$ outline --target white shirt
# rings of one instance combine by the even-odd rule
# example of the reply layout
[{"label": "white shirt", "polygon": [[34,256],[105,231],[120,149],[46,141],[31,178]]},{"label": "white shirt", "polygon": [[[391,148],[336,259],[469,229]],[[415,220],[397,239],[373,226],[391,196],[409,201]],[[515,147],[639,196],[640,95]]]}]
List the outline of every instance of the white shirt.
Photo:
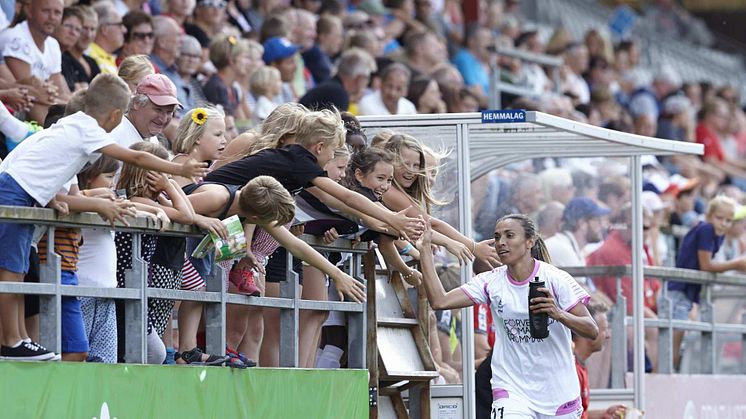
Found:
[{"label": "white shirt", "polygon": [[98,150],[115,142],[98,124],[96,120],[81,111],[61,119],[49,128],[32,135],[17,146],[0,165],[0,172],[7,172],[32,197],[41,205],[45,206],[63,186],[82,170],[87,163],[92,163],[101,156]]},{"label": "white shirt", "polygon": [[545,339],[535,339],[530,336],[528,310],[528,281],[536,276],[545,281],[546,287],[552,290],[559,308],[568,312],[579,303],[586,304],[590,297],[582,287],[567,273],[547,263],[536,261],[534,271],[530,277],[521,283],[515,281],[509,274],[506,265],[481,274],[459,288],[476,304],[490,304],[495,324],[495,343],[491,361],[493,398],[507,397],[518,400],[536,412],[546,415],[555,415],[560,408],[579,405],[580,387],[574,363],[570,329],[549,318],[549,336]]},{"label": "white shirt", "polygon": [[32,37],[28,25],[28,21],[25,21],[5,31],[0,39],[3,57],[12,57],[28,63],[31,68],[31,75],[36,77],[44,81],[49,79],[51,75],[61,73],[61,51],[57,40],[51,36],[47,36],[44,42],[43,51],[39,50]]},{"label": "white shirt", "polygon": [[117,283],[116,274],[116,266],[117,262],[116,247],[114,239],[114,231],[107,229],[82,229],[83,244],[80,248],[79,254],[78,271],[79,286],[84,286],[106,288],[116,288]]},{"label": "white shirt", "polygon": [[[361,115],[392,115],[391,114],[384,104],[382,98],[380,90],[378,90],[363,97],[358,104],[358,114]],[[417,114],[416,106],[406,98],[403,97],[398,100],[396,115],[410,115]]]},{"label": "white shirt", "polygon": [[255,124],[261,124],[267,117],[278,105],[271,100],[265,96],[259,96],[256,100],[255,108],[252,114],[252,119]]},{"label": "white shirt", "polygon": [[122,118],[121,123],[111,131],[110,135],[116,142],[116,143],[125,148],[129,148],[133,145],[144,140],[142,136],[136,128],[131,122],[127,116]]},{"label": "white shirt", "polygon": [[[569,231],[562,231],[547,239],[545,243],[553,264],[558,267],[582,267],[586,266],[585,256],[579,246],[573,234]],[[576,280],[583,285],[589,287],[590,291],[595,291],[595,287],[588,277],[577,277]]]}]

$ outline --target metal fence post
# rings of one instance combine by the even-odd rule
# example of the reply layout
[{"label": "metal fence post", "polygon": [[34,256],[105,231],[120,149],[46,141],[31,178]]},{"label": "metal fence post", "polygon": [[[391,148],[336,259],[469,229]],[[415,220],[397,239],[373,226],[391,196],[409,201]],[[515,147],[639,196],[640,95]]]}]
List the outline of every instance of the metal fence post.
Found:
[{"label": "metal fence post", "polygon": [[[741,335],[742,349],[740,363],[740,373],[746,374],[746,333],[742,333]],[[742,316],[741,323],[746,326],[746,312]]]},{"label": "metal fence post", "polygon": [[205,303],[205,323],[206,351],[210,354],[225,354],[226,346],[226,335],[225,331],[226,317],[226,290],[224,290],[224,278],[227,273],[224,270],[219,264],[214,263],[209,274],[206,279],[206,291],[211,292],[219,292],[221,297],[219,302],[211,303]]},{"label": "metal fence post", "polygon": [[671,321],[672,319],[672,306],[667,294],[667,280],[662,281],[662,292],[661,297],[658,302],[658,315],[660,319],[667,320],[667,326],[659,329],[659,343],[658,372],[662,374],[669,374],[673,373],[673,330]]},{"label": "metal fence post", "polygon": [[46,283],[55,284],[55,295],[39,295],[40,312],[39,315],[39,332],[40,344],[52,350],[57,353],[61,353],[61,324],[59,320],[61,315],[61,293],[60,289],[61,273],[61,257],[54,252],[54,248],[55,226],[46,227],[47,231],[47,263],[40,265],[40,283]]},{"label": "metal fence post", "polygon": [[[367,334],[366,319],[366,310],[359,312],[351,312],[347,313],[348,323],[348,368],[366,369],[366,338]],[[350,275],[357,280],[360,280],[363,284],[367,286],[367,284],[361,273],[362,256],[358,253],[353,253],[350,259]]]},{"label": "metal fence post", "polygon": [[293,256],[291,252],[287,251],[287,275],[285,281],[280,282],[280,297],[292,299],[293,303],[292,308],[280,310],[280,330],[279,367],[298,367],[298,342],[299,314],[298,275],[293,269]]},{"label": "metal fence post", "polygon": [[702,360],[701,373],[706,374],[714,374],[716,362],[715,355],[715,320],[714,311],[711,299],[711,287],[708,285],[704,285],[704,301],[700,301],[700,313],[702,322],[707,323],[711,326],[710,330],[701,332],[702,346]]},{"label": "metal fence post", "polygon": [[146,295],[147,279],[147,263],[142,259],[141,250],[141,233],[131,233],[132,237],[132,269],[125,272],[125,288],[133,288],[139,290],[139,298],[135,300],[124,300],[125,314],[125,358],[127,362],[134,363],[146,363],[147,359],[147,299]]},{"label": "metal fence post", "polygon": [[[627,339],[626,335],[627,329],[626,324],[626,299],[619,291],[617,295],[617,302],[612,306],[610,314],[612,343],[611,368],[611,388],[625,388],[625,377],[627,370]],[[617,283],[621,279],[617,277]]]}]

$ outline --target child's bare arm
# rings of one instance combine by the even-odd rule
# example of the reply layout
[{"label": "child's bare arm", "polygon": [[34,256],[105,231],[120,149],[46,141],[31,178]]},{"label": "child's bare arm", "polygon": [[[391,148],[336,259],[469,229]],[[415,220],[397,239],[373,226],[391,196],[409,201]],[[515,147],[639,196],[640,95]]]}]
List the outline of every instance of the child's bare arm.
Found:
[{"label": "child's bare arm", "polygon": [[164,160],[149,153],[141,151],[137,151],[122,147],[117,144],[111,144],[98,150],[100,152],[114,159],[143,168],[156,171],[185,177],[194,180],[207,174],[207,163],[198,162],[194,159],[190,159],[182,164],[175,163]]},{"label": "child's bare arm", "polygon": [[[422,221],[417,218],[412,218],[405,215],[403,210],[401,213],[395,213],[380,207],[361,194],[355,192],[345,188],[327,177],[317,177],[312,181],[315,186],[342,202],[372,217],[380,220],[392,226],[399,235],[414,238],[418,237],[421,232],[422,226]],[[324,203],[333,207],[333,203],[329,202]],[[313,192],[313,187],[309,192]]]},{"label": "child's bare arm", "polygon": [[403,279],[415,287],[420,283],[422,276],[418,271],[409,267],[402,259],[395,245],[395,240],[389,236],[382,235],[379,245],[379,249],[390,269],[396,270],[401,273]]},{"label": "child's bare arm", "polygon": [[700,268],[701,271],[719,273],[733,270],[746,271],[746,257],[741,257],[727,261],[721,262],[712,260],[711,253],[709,250],[698,250],[697,255]]},{"label": "child's bare arm", "polygon": [[333,280],[342,300],[345,294],[357,303],[365,300],[365,288],[363,284],[355,280],[351,277],[340,270],[315,250],[306,243],[296,237],[283,227],[275,224],[261,226],[292,254],[325,273]]},{"label": "child's bare arm", "polygon": [[75,212],[97,212],[104,220],[109,221],[113,226],[116,221],[120,221],[127,226],[128,224],[124,216],[136,216],[136,212],[133,204],[126,200],[113,200],[106,198],[99,198],[87,197],[81,194],[56,194],[56,200],[65,203],[70,211]]}]

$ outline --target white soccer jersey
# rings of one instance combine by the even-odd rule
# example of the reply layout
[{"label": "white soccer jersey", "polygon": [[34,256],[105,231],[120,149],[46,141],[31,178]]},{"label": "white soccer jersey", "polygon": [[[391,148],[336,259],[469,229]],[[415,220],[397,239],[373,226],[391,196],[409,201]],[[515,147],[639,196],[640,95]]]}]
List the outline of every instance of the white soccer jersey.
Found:
[{"label": "white soccer jersey", "polygon": [[492,311],[495,327],[495,343],[491,362],[493,398],[497,399],[506,397],[522,401],[533,411],[547,415],[558,415],[573,411],[580,403],[580,389],[573,359],[571,333],[570,329],[549,318],[549,337],[545,339],[535,339],[530,336],[528,309],[529,280],[538,276],[553,293],[559,309],[568,311],[580,303],[587,304],[590,296],[569,274],[547,263],[536,261],[534,271],[530,277],[520,283],[512,278],[505,265],[475,277],[461,288],[475,304],[489,304]]}]

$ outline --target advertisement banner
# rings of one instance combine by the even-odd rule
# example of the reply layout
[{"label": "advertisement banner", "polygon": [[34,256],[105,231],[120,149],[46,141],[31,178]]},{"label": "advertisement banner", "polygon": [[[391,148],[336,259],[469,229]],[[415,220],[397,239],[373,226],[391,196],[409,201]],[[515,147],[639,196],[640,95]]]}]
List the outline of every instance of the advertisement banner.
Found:
[{"label": "advertisement banner", "polygon": [[221,367],[162,366],[26,362],[1,362],[0,370],[0,418],[74,418],[78,419],[213,418],[304,418],[356,418],[363,419],[368,417],[368,372],[364,370],[318,370],[257,368],[240,370]]},{"label": "advertisement banner", "polygon": [[647,374],[645,379],[646,391],[646,402],[645,417],[653,419],[661,418],[672,419],[746,419],[746,376],[716,375],[667,375]]}]

